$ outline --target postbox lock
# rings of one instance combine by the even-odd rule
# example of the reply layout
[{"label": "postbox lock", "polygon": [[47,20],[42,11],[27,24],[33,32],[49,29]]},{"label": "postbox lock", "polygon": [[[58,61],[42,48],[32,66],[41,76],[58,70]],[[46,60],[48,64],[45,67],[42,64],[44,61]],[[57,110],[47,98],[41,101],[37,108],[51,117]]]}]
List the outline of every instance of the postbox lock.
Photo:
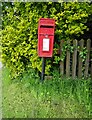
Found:
[{"label": "postbox lock", "polygon": [[46,33],[45,37],[48,38],[48,35]]}]

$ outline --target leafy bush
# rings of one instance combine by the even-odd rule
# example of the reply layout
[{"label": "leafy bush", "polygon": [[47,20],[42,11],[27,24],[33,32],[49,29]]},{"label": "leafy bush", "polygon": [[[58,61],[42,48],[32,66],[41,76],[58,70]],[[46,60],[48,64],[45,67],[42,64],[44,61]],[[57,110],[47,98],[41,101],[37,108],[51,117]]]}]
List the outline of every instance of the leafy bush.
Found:
[{"label": "leafy bush", "polygon": [[[20,2],[8,3],[10,2],[7,3],[2,3],[3,15],[3,19],[2,24],[3,22],[2,39],[2,57],[3,63],[5,63],[11,70],[11,75],[12,77],[16,77],[23,73],[27,68],[33,68],[37,70],[37,71],[41,71],[42,60],[38,57],[37,52],[37,34],[38,22],[39,18],[43,17],[46,18],[54,18],[56,21],[55,41],[54,49],[53,62],[58,64],[59,62],[62,58],[59,58],[59,56],[57,56],[57,52],[56,52],[59,47],[59,43],[62,39],[66,41],[72,39],[74,35],[78,36],[81,34],[83,34],[84,29],[88,30],[87,26],[85,26],[85,24],[89,15],[91,12],[90,10],[91,8],[89,4],[90,3],[80,3],[70,2],[68,3],[64,2],[61,8],[61,3],[57,3],[49,2],[44,3],[26,2],[27,3]],[[46,65],[46,74],[50,74],[51,67],[51,59],[48,59]]]}]

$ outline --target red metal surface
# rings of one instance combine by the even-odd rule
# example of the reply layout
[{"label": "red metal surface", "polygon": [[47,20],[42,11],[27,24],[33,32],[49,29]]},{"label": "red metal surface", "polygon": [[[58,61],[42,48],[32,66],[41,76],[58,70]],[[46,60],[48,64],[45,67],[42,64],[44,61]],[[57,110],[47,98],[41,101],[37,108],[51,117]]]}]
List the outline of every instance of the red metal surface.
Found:
[{"label": "red metal surface", "polygon": [[[41,57],[52,57],[53,53],[53,48],[54,40],[54,36],[55,24],[55,20],[54,19],[46,18],[42,18],[39,20],[38,27],[38,56]],[[43,50],[43,39],[46,38],[47,38],[47,41],[49,38],[49,50],[47,51]]]}]

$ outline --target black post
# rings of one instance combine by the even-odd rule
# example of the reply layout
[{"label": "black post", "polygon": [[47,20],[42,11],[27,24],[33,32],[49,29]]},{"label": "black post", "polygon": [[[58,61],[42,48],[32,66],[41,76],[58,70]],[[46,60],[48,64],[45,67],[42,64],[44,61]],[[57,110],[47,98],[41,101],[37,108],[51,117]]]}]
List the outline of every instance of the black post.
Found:
[{"label": "black post", "polygon": [[43,56],[42,61],[42,70],[41,77],[41,81],[45,80],[44,79],[45,71],[45,58]]}]

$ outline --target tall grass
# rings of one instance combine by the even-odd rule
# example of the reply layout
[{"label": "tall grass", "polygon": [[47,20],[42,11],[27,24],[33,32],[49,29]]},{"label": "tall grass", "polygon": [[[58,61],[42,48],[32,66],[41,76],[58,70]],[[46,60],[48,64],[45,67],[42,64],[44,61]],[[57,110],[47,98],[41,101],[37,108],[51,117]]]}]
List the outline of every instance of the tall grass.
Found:
[{"label": "tall grass", "polygon": [[[3,73],[4,98],[7,97],[7,98],[8,99],[4,99],[3,104],[4,107],[3,112],[5,112],[3,116],[11,116],[20,117],[47,118],[61,118],[59,117],[66,118],[81,118],[85,117],[86,118],[90,118],[91,116],[91,92],[91,81],[90,79],[84,80],[86,79],[77,79],[67,78],[63,76],[61,77],[58,72],[59,71],[55,70],[52,72],[53,78],[50,80],[44,80],[44,82],[41,82],[39,77],[34,70],[29,70],[24,73],[23,76],[19,78],[14,80],[11,82],[8,75],[10,75],[9,74],[6,68]],[[9,107],[10,109],[12,108],[16,111],[12,113],[10,113],[10,112]],[[8,97],[9,96],[8,91],[11,91],[9,95],[13,97]],[[10,107],[6,102],[7,102],[11,103]],[[6,86],[8,86],[7,89],[7,90],[5,90]],[[20,111],[20,108],[24,108],[22,109]],[[12,87],[10,86],[8,85],[12,85]],[[20,97],[21,101],[19,99]],[[9,80],[9,84],[8,83]],[[22,100],[22,104],[21,102]],[[5,106],[6,104],[6,108]],[[16,112],[17,110],[17,114]]]},{"label": "tall grass", "polygon": [[36,77],[34,80],[35,72],[31,71],[30,70],[29,75],[27,72],[27,74],[25,73],[22,79],[22,81],[25,87],[27,87],[30,91],[31,92],[32,92],[34,96],[35,94],[35,98],[36,98],[40,101],[47,101],[52,104],[54,103],[59,104],[61,104],[57,102],[63,100],[69,99],[71,100],[75,99],[75,101],[85,109],[86,109],[86,112],[88,112],[88,115],[91,116],[91,95],[90,97],[91,93],[91,81],[90,77],[89,79],[77,79],[67,78],[64,76],[61,77],[59,74],[60,73],[56,70],[54,70],[53,74],[52,72],[53,78],[50,80],[46,80],[42,82],[40,82],[40,78],[36,76]]}]

